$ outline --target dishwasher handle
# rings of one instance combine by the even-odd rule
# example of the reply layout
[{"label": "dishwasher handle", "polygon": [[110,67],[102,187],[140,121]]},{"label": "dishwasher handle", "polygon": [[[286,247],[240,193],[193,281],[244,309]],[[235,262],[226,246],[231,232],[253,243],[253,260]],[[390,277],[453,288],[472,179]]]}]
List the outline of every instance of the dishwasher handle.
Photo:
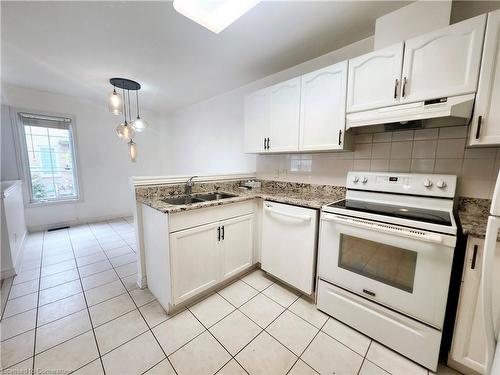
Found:
[{"label": "dishwasher handle", "polygon": [[280,211],[274,209],[270,206],[266,204],[264,207],[264,210],[272,214],[273,214],[290,218],[303,221],[311,221],[312,217],[309,215],[302,215],[292,214]]},{"label": "dishwasher handle", "polygon": [[361,219],[338,216],[324,216],[323,220],[370,230],[374,230],[380,232],[402,236],[409,238],[421,240],[433,243],[442,243],[443,240],[442,236],[436,233],[430,233],[414,229],[397,226],[394,225],[376,222]]}]

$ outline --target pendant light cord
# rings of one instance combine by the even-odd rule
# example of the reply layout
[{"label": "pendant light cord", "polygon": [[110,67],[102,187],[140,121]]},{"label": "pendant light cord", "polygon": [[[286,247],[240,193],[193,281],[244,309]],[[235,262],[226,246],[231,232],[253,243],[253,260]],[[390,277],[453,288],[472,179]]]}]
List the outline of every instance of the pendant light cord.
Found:
[{"label": "pendant light cord", "polygon": [[139,110],[139,106],[138,91],[140,90],[136,90],[136,105],[137,115],[137,119],[141,118],[140,117]]},{"label": "pendant light cord", "polygon": [[127,90],[128,104],[129,115],[129,119],[131,119],[131,115],[130,100],[130,90]]},{"label": "pendant light cord", "polygon": [[127,123],[127,117],[125,101],[125,93],[124,88],[122,88],[123,104],[124,121],[125,126]]}]

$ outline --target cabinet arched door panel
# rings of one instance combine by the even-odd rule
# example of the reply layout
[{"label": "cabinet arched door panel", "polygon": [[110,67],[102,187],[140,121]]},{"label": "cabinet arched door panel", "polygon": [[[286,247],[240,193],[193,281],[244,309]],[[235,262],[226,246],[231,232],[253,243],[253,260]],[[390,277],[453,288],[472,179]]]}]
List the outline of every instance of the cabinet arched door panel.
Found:
[{"label": "cabinet arched door panel", "polygon": [[467,94],[476,92],[477,88],[483,43],[486,15],[482,15],[409,40],[405,41],[404,65],[403,63],[401,102],[412,102],[429,99]]},{"label": "cabinet arched door panel", "polygon": [[340,63],[318,70],[302,76],[301,102],[300,117],[300,137],[299,150],[329,150],[342,149],[344,145],[345,115],[345,99],[347,80],[347,60]]},{"label": "cabinet arched door panel", "polygon": [[401,71],[403,60],[403,49],[404,43],[403,42],[360,56],[349,61],[347,105],[347,112],[354,112],[388,106],[398,104],[400,88]]}]

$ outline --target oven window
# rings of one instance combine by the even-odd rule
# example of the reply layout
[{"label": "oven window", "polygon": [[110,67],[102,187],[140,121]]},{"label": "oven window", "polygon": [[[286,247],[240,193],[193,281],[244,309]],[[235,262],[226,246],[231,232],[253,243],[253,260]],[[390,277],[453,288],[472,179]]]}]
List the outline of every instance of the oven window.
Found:
[{"label": "oven window", "polygon": [[340,253],[338,266],[345,269],[403,290],[412,293],[413,289],[416,265],[417,261],[417,253],[412,251],[348,235],[342,234],[340,244]]}]

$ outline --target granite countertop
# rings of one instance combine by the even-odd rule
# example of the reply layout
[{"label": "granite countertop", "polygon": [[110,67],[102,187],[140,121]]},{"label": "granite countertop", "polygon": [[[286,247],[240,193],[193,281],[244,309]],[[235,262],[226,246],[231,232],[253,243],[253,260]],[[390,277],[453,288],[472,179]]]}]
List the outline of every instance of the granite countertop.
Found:
[{"label": "granite countertop", "polygon": [[458,212],[459,219],[461,224],[463,233],[472,237],[484,239],[485,237],[489,211],[491,204],[491,200],[489,199],[469,198],[461,197],[459,201]]},{"label": "granite countertop", "polygon": [[[152,196],[147,196],[137,195],[137,200],[142,203],[164,213],[174,213],[227,204],[249,200],[256,198],[317,209],[319,209],[324,205],[345,198],[345,188],[334,186],[270,182],[257,189],[250,190],[233,185],[228,185],[217,187],[211,191],[217,190],[221,192],[236,194],[236,197],[212,201],[200,202],[183,205],[174,205],[166,203],[162,200],[167,196],[183,195],[174,193],[166,194],[152,194]],[[202,187],[202,191],[193,191],[193,194],[211,190]]]},{"label": "granite countertop", "polygon": [[[137,201],[145,204],[161,212],[170,214],[204,208],[240,202],[257,198],[282,203],[318,209],[325,205],[345,198],[345,187],[326,185],[316,185],[304,183],[297,183],[262,180],[262,188],[249,190],[241,187],[242,181],[238,181],[207,183],[201,183],[195,184],[193,194],[217,191],[231,193],[237,195],[236,197],[210,201],[200,202],[183,205],[174,205],[166,203],[161,199],[183,195],[184,184],[160,185],[136,188],[136,197]],[[484,238],[488,219],[491,199],[484,199],[460,197],[458,205],[458,216],[464,234],[478,238]]]}]

